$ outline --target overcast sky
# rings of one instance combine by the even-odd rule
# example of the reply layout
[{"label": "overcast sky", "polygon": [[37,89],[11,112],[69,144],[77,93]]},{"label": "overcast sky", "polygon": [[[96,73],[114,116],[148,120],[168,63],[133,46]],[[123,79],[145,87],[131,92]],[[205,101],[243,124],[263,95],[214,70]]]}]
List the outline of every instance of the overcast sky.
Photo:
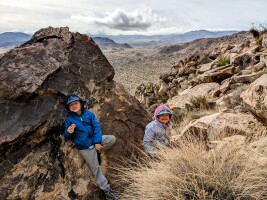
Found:
[{"label": "overcast sky", "polygon": [[206,29],[207,30],[249,30],[253,25],[257,26],[260,24],[267,27],[267,0],[164,0],[94,0],[0,0],[0,33],[10,31],[20,31],[28,33],[33,33],[41,28],[51,26],[55,27],[64,26],[68,26],[71,31],[83,33],[94,34],[104,33],[107,34],[155,34],[178,33],[194,30]]}]

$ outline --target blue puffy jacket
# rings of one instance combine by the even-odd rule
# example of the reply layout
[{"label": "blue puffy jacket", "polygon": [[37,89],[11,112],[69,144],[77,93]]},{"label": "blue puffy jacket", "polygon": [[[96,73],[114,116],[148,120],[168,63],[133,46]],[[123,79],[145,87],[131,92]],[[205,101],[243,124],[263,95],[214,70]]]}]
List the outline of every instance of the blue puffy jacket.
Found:
[{"label": "blue puffy jacket", "polygon": [[[78,115],[74,112],[70,112],[65,121],[65,128],[64,135],[66,139],[73,139],[75,145],[79,150],[86,149],[95,144],[100,144],[102,141],[102,133],[100,125],[94,113],[88,110],[84,110],[80,116]],[[76,124],[76,127],[73,134],[69,134],[67,131],[68,127],[73,123]]]}]

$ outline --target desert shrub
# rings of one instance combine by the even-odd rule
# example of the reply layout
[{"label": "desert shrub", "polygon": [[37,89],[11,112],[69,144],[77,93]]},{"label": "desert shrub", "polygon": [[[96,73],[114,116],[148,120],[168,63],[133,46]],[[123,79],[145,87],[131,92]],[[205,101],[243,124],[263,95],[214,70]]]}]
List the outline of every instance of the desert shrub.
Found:
[{"label": "desert shrub", "polygon": [[237,146],[233,145],[222,152],[218,151],[205,151],[204,145],[200,143],[184,141],[180,141],[180,147],[172,149],[170,148],[162,148],[159,154],[158,160],[148,159],[145,164],[129,167],[121,170],[121,178],[127,185],[124,191],[121,195],[122,199],[132,200],[133,199],[157,200],[204,199],[267,199],[267,171],[265,167],[261,167],[254,162],[250,161],[248,156]]},{"label": "desert shrub", "polygon": [[194,96],[196,97],[192,97],[190,100],[191,105],[192,104],[193,109],[199,110],[202,109],[208,109],[209,106],[208,105],[207,98],[204,96]]},{"label": "desert shrub", "polygon": [[256,40],[256,43],[259,45],[261,45],[261,42],[263,38],[263,36],[262,38],[263,34],[267,32],[267,28],[266,24],[260,24],[256,25],[254,24],[252,28],[249,31]]},{"label": "desert shrub", "polygon": [[218,66],[224,66],[228,64],[229,64],[229,63],[225,56],[220,56],[217,61],[218,62],[216,62]]},{"label": "desert shrub", "polygon": [[185,116],[186,115],[186,111],[178,108],[174,109],[172,111],[172,122],[175,124],[177,124],[181,122]]},{"label": "desert shrub", "polygon": [[251,33],[254,38],[258,38],[260,34],[260,31],[254,27],[249,30],[250,35]]},{"label": "desert shrub", "polygon": [[[180,109],[176,108],[178,109],[173,109],[172,114],[172,121],[175,127],[180,126],[181,126],[181,122],[185,127],[185,123],[182,123],[183,121],[187,123],[192,120],[201,118],[201,117],[206,115],[206,114],[210,112],[200,112],[196,110],[192,110]],[[194,107],[200,109],[198,108],[203,107],[199,104],[195,104]]]},{"label": "desert shrub", "polygon": [[260,46],[262,46],[263,36],[264,35],[260,35],[256,41],[256,44]]}]

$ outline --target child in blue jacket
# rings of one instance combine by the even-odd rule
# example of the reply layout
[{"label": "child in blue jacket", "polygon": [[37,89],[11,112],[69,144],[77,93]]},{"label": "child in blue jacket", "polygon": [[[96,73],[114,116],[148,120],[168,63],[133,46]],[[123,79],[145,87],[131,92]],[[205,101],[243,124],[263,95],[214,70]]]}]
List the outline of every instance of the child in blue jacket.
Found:
[{"label": "child in blue jacket", "polygon": [[107,196],[114,200],[118,200],[118,195],[112,190],[107,180],[103,174],[100,166],[99,161],[98,153],[109,148],[114,144],[116,140],[115,136],[111,135],[102,135],[101,128],[99,123],[96,117],[93,112],[84,108],[84,102],[79,96],[75,95],[68,95],[66,102],[66,106],[69,111],[69,113],[65,121],[65,128],[64,135],[66,139],[72,139],[76,147],[79,151],[86,162],[89,166],[98,186],[104,191]]}]

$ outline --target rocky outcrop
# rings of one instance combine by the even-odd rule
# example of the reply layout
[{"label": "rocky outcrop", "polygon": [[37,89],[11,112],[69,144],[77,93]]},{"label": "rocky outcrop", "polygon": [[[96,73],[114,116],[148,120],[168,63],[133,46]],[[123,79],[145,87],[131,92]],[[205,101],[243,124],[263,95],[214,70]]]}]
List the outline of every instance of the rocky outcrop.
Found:
[{"label": "rocky outcrop", "polygon": [[253,84],[250,84],[249,88],[241,94],[241,97],[244,103],[248,108],[248,109],[260,118],[265,123],[266,123],[267,117],[266,111],[267,107],[266,95],[267,89],[267,74],[265,74],[263,75],[252,83]]},{"label": "rocky outcrop", "polygon": [[[112,148],[104,161],[103,169],[106,170],[105,164],[114,161],[120,163],[121,158],[131,158],[139,155],[133,146],[139,146],[143,135],[143,130],[149,119],[146,112],[137,100],[128,94],[124,87],[113,81],[114,70],[97,45],[90,37],[77,33],[72,33],[66,28],[54,28],[50,27],[36,32],[30,41],[19,47],[11,50],[0,57],[0,141],[0,191],[2,199],[99,199],[99,193],[93,182],[89,169],[71,142],[63,140],[63,123],[66,116],[66,111],[62,103],[67,94],[76,93],[86,100],[89,106],[99,119],[104,134],[114,134],[117,138],[116,145]],[[110,175],[111,170],[107,169]]]},{"label": "rocky outcrop", "polygon": [[[229,46],[225,41],[212,50],[214,51],[204,54],[196,54],[186,59],[180,60],[173,66],[171,71],[159,77],[159,80],[146,85],[143,84],[136,89],[136,97],[150,109],[156,104],[165,103],[170,106],[173,110],[174,119],[178,121],[176,138],[185,137],[191,139],[191,137],[199,139],[205,142],[208,150],[220,143],[227,137],[233,138],[235,144],[239,144],[238,137],[245,148],[249,145],[245,144],[247,140],[258,140],[267,134],[266,127],[266,82],[267,78],[266,73],[267,51],[265,43],[266,37],[266,33],[262,34],[256,38],[247,38],[247,41],[233,43]],[[205,111],[210,108],[211,102],[214,110]],[[250,151],[244,150],[248,156]],[[205,112],[214,112],[208,115]],[[189,124],[187,117],[191,118]],[[256,151],[255,156],[260,153]],[[206,105],[201,107],[201,103]],[[185,122],[187,125],[183,126]]]},{"label": "rocky outcrop", "polygon": [[219,89],[219,85],[220,84],[212,82],[214,83],[206,83],[200,84],[192,88],[189,88],[183,91],[168,101],[168,105],[173,109],[178,108],[183,109],[187,107],[185,106],[191,104],[190,100],[195,97],[206,96],[208,95],[215,90]]},{"label": "rocky outcrop", "polygon": [[[192,55],[187,58],[181,59],[177,57],[179,61],[173,66],[171,71],[159,77],[159,80],[148,84],[142,84],[136,88],[135,96],[149,109],[153,108],[155,104],[166,103],[175,108],[186,108],[185,103],[189,100],[183,95],[186,93],[190,93],[191,97],[200,95],[191,89],[197,87],[205,89],[204,84],[213,83],[218,84],[218,87],[209,92],[203,92],[201,95],[206,97],[209,101],[214,102],[222,109],[234,108],[235,107],[240,106],[241,102],[238,96],[241,90],[267,72],[266,65],[267,59],[267,51],[265,44],[266,33],[264,33],[256,39],[248,36],[249,33],[243,35],[245,40],[240,39],[234,42],[229,43],[221,38],[222,42],[218,41],[216,45],[207,52],[207,48],[189,55]],[[231,96],[236,98],[234,105],[227,105]],[[234,39],[236,36],[232,36],[230,40]],[[209,43],[213,43],[211,39]]]},{"label": "rocky outcrop", "polygon": [[265,128],[258,122],[256,118],[249,114],[237,113],[239,114],[233,113],[216,113],[214,114],[205,116],[192,122],[185,127],[182,131],[182,135],[189,137],[196,135],[205,141],[221,140],[226,137],[234,135],[242,135],[250,137],[256,132],[265,131]]},{"label": "rocky outcrop", "polygon": [[247,142],[247,138],[245,136],[239,135],[232,135],[234,136],[227,137],[220,141],[212,141],[212,144],[210,145],[212,149],[208,152],[207,156],[211,158],[216,155],[220,155],[220,157],[225,158],[229,157],[229,155],[232,155],[238,153],[231,161],[228,162],[234,161],[238,164],[241,164],[242,162],[247,163],[253,163],[253,165],[257,171],[264,170],[267,163],[266,150],[267,149],[266,138],[263,138],[257,141],[250,143]]},{"label": "rocky outcrop", "polygon": [[[192,152],[201,152],[200,159],[188,159],[189,167],[183,165],[183,172],[193,168],[193,174],[202,174],[195,182],[202,186],[203,175],[206,171],[207,162],[211,164],[209,169],[218,177],[209,178],[204,190],[198,188],[197,192],[204,191],[203,199],[211,192],[210,198],[214,197],[214,193],[223,193],[222,197],[217,199],[226,199],[229,187],[225,190],[215,191],[216,183],[211,184],[209,180],[228,179],[233,175],[238,180],[243,197],[239,196],[233,198],[248,198],[252,191],[258,191],[254,198],[264,199],[266,192],[262,186],[262,182],[265,176],[267,160],[266,155],[266,137],[267,133],[266,128],[266,58],[267,53],[265,36],[260,33],[253,39],[248,37],[245,41],[239,40],[230,45],[225,41],[206,54],[199,53],[187,59],[177,56],[171,71],[160,76],[158,81],[140,85],[136,91],[136,95],[145,106],[152,111],[154,107],[160,103],[167,103],[170,107],[174,108],[172,117],[175,130],[173,140],[173,144],[179,147],[175,153],[164,149],[162,154],[164,158],[161,167],[163,169],[169,158],[175,158],[171,164],[178,163],[184,163],[184,156],[189,158]],[[174,52],[187,44],[180,44],[175,47],[169,47],[165,55],[172,53],[170,59],[174,57]],[[216,102],[215,109],[203,106],[207,101]],[[195,169],[203,169],[202,162],[205,169],[203,173],[194,173]],[[188,55],[192,55],[194,48],[187,51]],[[199,45],[199,49],[206,51],[205,46]],[[182,162],[178,159],[181,152],[183,152]],[[188,194],[187,189],[192,186],[191,181],[190,186],[186,188],[186,199]],[[175,184],[174,189],[181,189]],[[182,173],[176,173],[173,177]],[[192,109],[190,104],[195,105]],[[233,182],[231,177],[230,186]],[[198,145],[202,147],[196,149]],[[238,184],[234,183],[234,187]]]}]

